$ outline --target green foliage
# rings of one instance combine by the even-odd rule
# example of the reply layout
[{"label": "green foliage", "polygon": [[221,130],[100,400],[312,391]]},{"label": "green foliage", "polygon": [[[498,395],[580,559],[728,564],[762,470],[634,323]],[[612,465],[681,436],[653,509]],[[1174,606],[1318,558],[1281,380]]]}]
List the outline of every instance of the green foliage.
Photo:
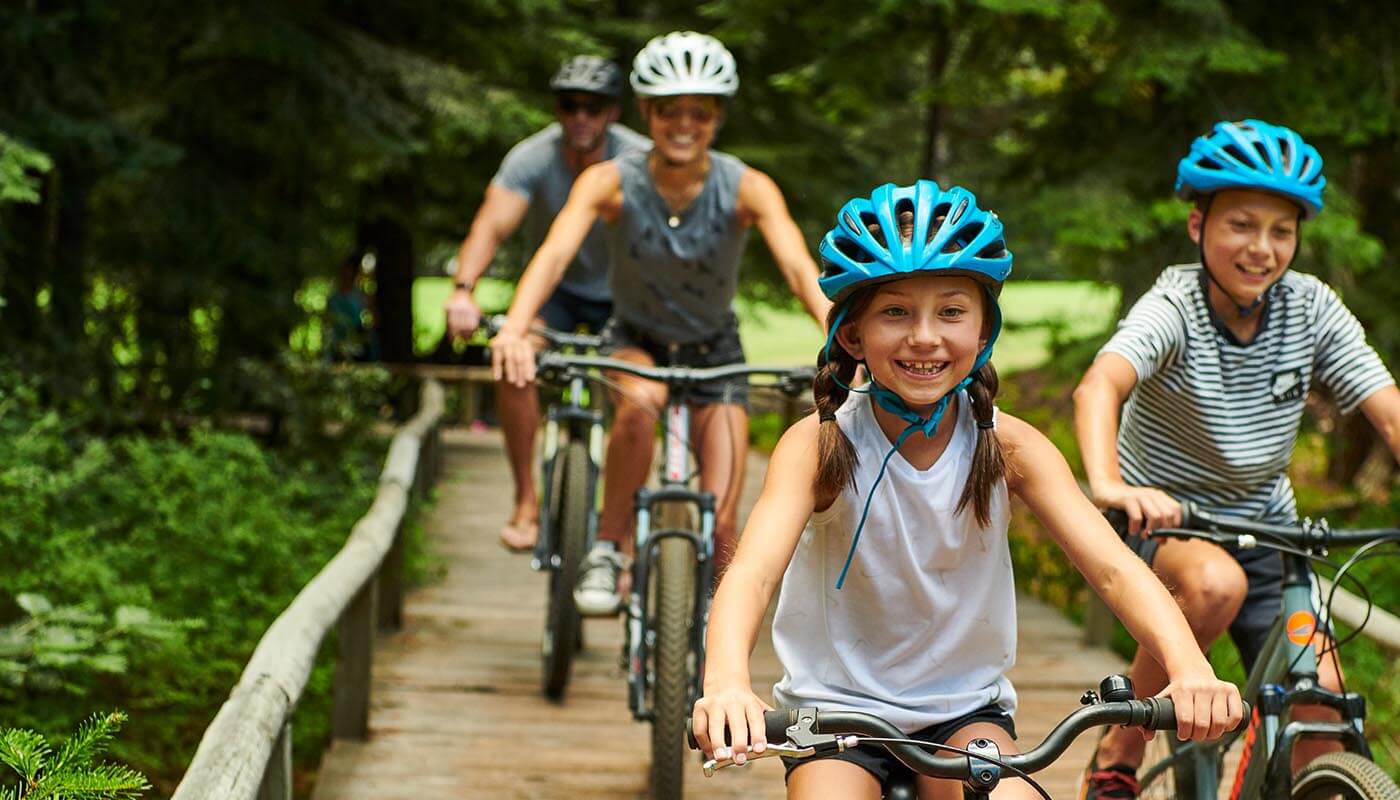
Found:
[{"label": "green foliage", "polygon": [[[53,735],[78,723],[72,692],[82,692],[82,703],[139,709],[131,739],[116,744],[122,759],[147,771],[164,790],[181,773],[205,728],[241,672],[258,639],[289,601],[341,546],[355,521],[370,507],[384,444],[362,438],[324,439],[315,459],[293,449],[269,450],[247,435],[198,425],[181,437],[132,435],[92,439],[76,422],[47,408],[32,385],[0,371],[0,551],[0,584],[15,595],[0,597],[0,623],[10,655],[17,649],[33,655],[6,659],[23,664],[24,689],[0,688],[7,723]],[[326,649],[316,666],[298,714],[298,753],[317,755],[327,732],[332,650]],[[198,635],[179,647],[177,632],[194,619],[203,621]]]},{"label": "green foliage", "polygon": [[126,766],[94,763],[109,748],[115,733],[127,718],[121,711],[90,716],[56,753],[41,734],[29,730],[12,728],[0,730],[0,763],[11,768],[19,777],[18,785],[7,787],[0,784],[0,800],[115,800],[138,797],[151,786],[140,773]]},{"label": "green foliage", "polygon": [[195,625],[192,621],[174,622],[163,619],[144,607],[121,605],[110,616],[81,606],[56,607],[42,594],[20,594],[14,601],[28,617],[0,627],[0,702],[13,702],[22,693],[60,690],[76,695],[88,694],[93,680],[126,673],[132,653],[139,648],[180,647],[184,642],[183,634]]},{"label": "green foliage", "polygon": [[40,200],[37,174],[47,173],[52,167],[52,161],[48,156],[24,145],[0,131],[0,204],[8,202],[35,203]]}]

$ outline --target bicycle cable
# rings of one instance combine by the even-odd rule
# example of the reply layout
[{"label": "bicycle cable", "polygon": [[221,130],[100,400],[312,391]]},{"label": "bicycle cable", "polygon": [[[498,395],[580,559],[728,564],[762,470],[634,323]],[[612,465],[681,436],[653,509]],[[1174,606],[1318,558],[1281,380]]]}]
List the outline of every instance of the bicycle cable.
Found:
[{"label": "bicycle cable", "polygon": [[907,738],[879,737],[870,737],[855,735],[857,745],[870,743],[879,744],[904,744],[937,751],[946,751],[981,760],[995,765],[1024,780],[1046,800],[1054,800],[1043,787],[1026,772],[1010,765],[1000,759],[977,753],[950,745]]}]

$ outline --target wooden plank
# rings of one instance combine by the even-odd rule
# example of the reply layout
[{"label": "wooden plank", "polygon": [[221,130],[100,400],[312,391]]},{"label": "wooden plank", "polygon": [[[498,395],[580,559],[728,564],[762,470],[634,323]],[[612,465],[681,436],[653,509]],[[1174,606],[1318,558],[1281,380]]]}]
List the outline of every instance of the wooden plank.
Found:
[{"label": "wooden plank", "polygon": [[363,739],[367,736],[371,685],[371,663],[377,618],[376,608],[377,581],[371,579],[364,583],[343,615],[340,627],[339,648],[333,690],[332,733],[335,738]]},{"label": "wooden plank", "polygon": [[281,733],[274,744],[256,800],[291,800],[293,795],[292,744],[291,722],[283,724]]}]

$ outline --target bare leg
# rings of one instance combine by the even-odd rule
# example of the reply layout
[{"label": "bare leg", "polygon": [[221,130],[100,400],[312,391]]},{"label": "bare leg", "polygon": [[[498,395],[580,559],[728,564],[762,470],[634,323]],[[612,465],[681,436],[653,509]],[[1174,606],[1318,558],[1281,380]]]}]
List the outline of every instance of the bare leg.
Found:
[{"label": "bare leg", "polygon": [[[534,546],[538,533],[538,498],[534,477],[534,439],[539,428],[540,408],[537,383],[531,383],[523,388],[499,380],[496,384],[496,405],[514,483],[514,506],[510,519],[500,532],[501,541],[507,548],[518,551],[528,550]],[[530,337],[537,352],[545,345],[542,340]],[[537,324],[543,325],[543,320],[537,320]]]},{"label": "bare leg", "polygon": [[719,580],[730,561],[737,545],[737,512],[743,485],[748,444],[748,416],[743,406],[732,404],[714,404],[694,408],[692,428],[701,475],[700,480],[702,489],[712,492],[716,498],[715,542],[716,567],[715,578]]},{"label": "bare leg", "polygon": [[[662,385],[632,376],[614,374],[610,376],[617,386],[612,396],[615,413],[604,466],[603,504],[600,514],[599,539],[616,543],[620,552],[630,555],[633,547],[634,495],[644,484],[651,466],[654,443],[655,424],[666,402],[666,388]],[[627,348],[616,352],[611,357],[650,366],[655,364],[643,350]]]},{"label": "bare leg", "polygon": [[[1241,566],[1227,553],[1211,543],[1188,541],[1167,541],[1160,547],[1153,568],[1177,599],[1203,651],[1228,628],[1243,602],[1247,589],[1247,581]],[[1146,743],[1138,730],[1116,727],[1109,729],[1099,745],[1098,763],[1101,768],[1122,763],[1134,767],[1141,765]],[[1163,668],[1147,653],[1140,649],[1135,656],[1130,673],[1138,697],[1150,697],[1165,688],[1168,680]]]},{"label": "bare leg", "polygon": [[850,762],[832,759],[823,759],[802,764],[795,768],[788,777],[787,794],[789,800],[814,800],[828,798],[839,798],[855,800],[879,800],[881,793],[881,786],[873,774]]},{"label": "bare leg", "polygon": [[[1203,651],[1229,627],[1243,603],[1247,589],[1247,580],[1242,568],[1226,551],[1208,542],[1171,540],[1163,543],[1156,554],[1153,569],[1175,596]],[[1100,742],[1097,762],[1100,768],[1122,763],[1136,768],[1143,760],[1145,742],[1139,730],[1112,726]],[[1133,661],[1130,674],[1137,697],[1151,697],[1167,686],[1167,677],[1161,666],[1146,652],[1139,649]]]}]

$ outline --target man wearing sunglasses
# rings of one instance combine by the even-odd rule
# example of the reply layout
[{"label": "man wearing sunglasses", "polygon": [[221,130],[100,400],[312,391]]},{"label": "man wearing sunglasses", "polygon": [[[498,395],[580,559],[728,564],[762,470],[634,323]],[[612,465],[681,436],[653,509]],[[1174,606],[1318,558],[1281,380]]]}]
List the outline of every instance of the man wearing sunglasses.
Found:
[{"label": "man wearing sunglasses", "polygon": [[[830,305],[818,287],[818,270],[775,182],[735,157],[710,149],[739,81],[733,55],[715,38],[694,32],[677,32],[654,38],[636,55],[630,80],[651,136],[651,150],[631,152],[590,168],[579,178],[563,210],[522,277],[506,323],[491,346],[495,375],[521,387],[534,378],[534,359],[527,338],[529,322],[559,282],[570,259],[600,218],[607,222],[612,243],[614,313],[603,334],[612,356],[647,365],[716,366],[745,360],[733,307],[741,258],[750,228],[757,226],[787,283],[809,312],[821,323]],[[586,559],[574,597],[580,612],[591,615],[615,614],[621,605],[618,583],[632,542],[632,498],[649,471],[655,420],[666,401],[666,387],[634,377],[615,375],[615,418],[604,467],[604,498],[597,543]],[[691,441],[695,443],[701,486],[717,496],[715,542],[718,571],[728,564],[736,539],[738,494],[747,450],[746,383],[704,386],[695,397]]]},{"label": "man wearing sunglasses", "polygon": [[[476,282],[486,270],[500,245],[523,224],[527,259],[536,251],[566,200],[577,176],[587,167],[636,148],[650,147],[648,139],[617,123],[623,73],[614,62],[595,56],[577,56],[565,62],[549,83],[555,97],[556,122],[518,143],[506,156],[490,184],[458,254],[454,290],[445,306],[450,336],[470,336],[480,325],[482,314],[472,294]],[[612,305],[608,274],[608,247],[601,223],[590,227],[576,252],[566,263],[558,286],[532,316],[532,322],[569,333],[582,326],[597,333],[610,316]],[[534,384],[518,385],[499,382],[497,406],[515,484],[514,511],[499,536],[505,547],[525,552],[534,546],[538,528],[538,504],[531,460],[540,413]],[[529,346],[538,349],[544,343],[529,336]]]}]

